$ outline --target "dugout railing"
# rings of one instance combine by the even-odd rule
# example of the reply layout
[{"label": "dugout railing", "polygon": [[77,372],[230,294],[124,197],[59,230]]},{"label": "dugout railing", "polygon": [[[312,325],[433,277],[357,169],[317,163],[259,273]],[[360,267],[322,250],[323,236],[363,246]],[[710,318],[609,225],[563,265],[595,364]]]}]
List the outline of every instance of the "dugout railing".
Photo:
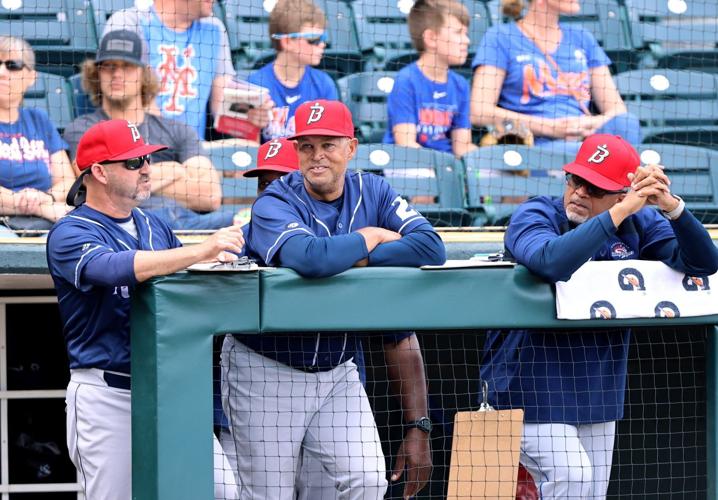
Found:
[{"label": "dugout railing", "polygon": [[[139,288],[133,303],[132,329],[133,413],[133,497],[138,500],[212,499],[212,344],[212,336],[232,332],[241,333],[336,330],[457,330],[495,328],[599,328],[608,326],[606,320],[564,321],[556,320],[554,289],[520,266],[515,268],[495,268],[429,271],[407,268],[376,268],[354,269],[330,278],[307,281],[288,269],[275,269],[252,273],[181,273],[151,280]],[[649,327],[708,326],[706,344],[706,498],[717,498],[718,490],[716,399],[718,395],[718,372],[714,364],[718,356],[718,315],[691,318],[624,320],[610,320],[610,326]]]}]

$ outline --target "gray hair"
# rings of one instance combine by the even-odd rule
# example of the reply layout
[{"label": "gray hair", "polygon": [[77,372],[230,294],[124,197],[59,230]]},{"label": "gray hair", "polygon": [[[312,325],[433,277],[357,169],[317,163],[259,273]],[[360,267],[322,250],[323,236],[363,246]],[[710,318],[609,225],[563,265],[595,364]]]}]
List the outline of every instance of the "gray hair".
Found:
[{"label": "gray hair", "polygon": [[6,35],[0,35],[0,52],[10,53],[15,52],[20,53],[23,63],[33,71],[35,68],[35,55],[33,50],[29,43],[22,38]]}]

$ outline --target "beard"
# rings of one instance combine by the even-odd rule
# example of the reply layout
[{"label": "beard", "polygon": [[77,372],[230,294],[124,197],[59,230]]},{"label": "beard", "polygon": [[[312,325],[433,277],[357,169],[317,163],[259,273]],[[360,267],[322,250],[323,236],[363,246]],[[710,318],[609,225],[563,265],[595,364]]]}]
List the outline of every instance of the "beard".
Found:
[{"label": "beard", "polygon": [[589,217],[587,216],[580,215],[568,210],[567,209],[566,213],[568,220],[573,223],[578,225],[584,223],[588,220]]},{"label": "beard", "polygon": [[118,97],[113,96],[103,95],[104,101],[109,108],[116,110],[123,111],[127,110],[130,105],[134,102],[135,98],[126,96]]}]

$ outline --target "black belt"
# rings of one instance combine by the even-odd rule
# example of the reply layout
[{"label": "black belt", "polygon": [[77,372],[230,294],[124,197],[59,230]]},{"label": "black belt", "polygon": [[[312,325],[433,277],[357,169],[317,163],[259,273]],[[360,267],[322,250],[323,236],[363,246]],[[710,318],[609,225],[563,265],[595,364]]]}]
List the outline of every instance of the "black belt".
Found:
[{"label": "black belt", "polygon": [[120,374],[103,371],[103,378],[109,387],[120,389],[131,390],[131,376],[129,375]]},{"label": "black belt", "polygon": [[337,367],[335,366],[302,366],[286,365],[292,368],[302,371],[306,373],[316,373],[330,371]]}]

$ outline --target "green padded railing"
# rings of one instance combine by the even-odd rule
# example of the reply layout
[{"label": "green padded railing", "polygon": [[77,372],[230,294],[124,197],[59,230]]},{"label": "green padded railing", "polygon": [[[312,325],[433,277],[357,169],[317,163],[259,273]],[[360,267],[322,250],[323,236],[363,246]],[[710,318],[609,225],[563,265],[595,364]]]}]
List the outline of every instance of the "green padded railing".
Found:
[{"label": "green padded railing", "polygon": [[[555,319],[555,300],[552,288],[521,267],[429,271],[407,268],[374,268],[354,269],[328,279],[306,280],[286,268],[250,273],[181,273],[151,280],[139,288],[134,298],[132,315],[133,497],[138,500],[209,500],[213,498],[212,411],[212,336],[232,332],[250,333],[263,332],[338,330],[432,330],[534,327],[547,328],[605,327],[607,322],[600,320],[566,322]],[[710,336],[706,355],[708,367],[708,498],[716,498],[717,462],[716,406],[717,372],[714,365],[718,352],[714,336]],[[612,320],[612,326],[718,325],[718,315],[696,318]]]}]

